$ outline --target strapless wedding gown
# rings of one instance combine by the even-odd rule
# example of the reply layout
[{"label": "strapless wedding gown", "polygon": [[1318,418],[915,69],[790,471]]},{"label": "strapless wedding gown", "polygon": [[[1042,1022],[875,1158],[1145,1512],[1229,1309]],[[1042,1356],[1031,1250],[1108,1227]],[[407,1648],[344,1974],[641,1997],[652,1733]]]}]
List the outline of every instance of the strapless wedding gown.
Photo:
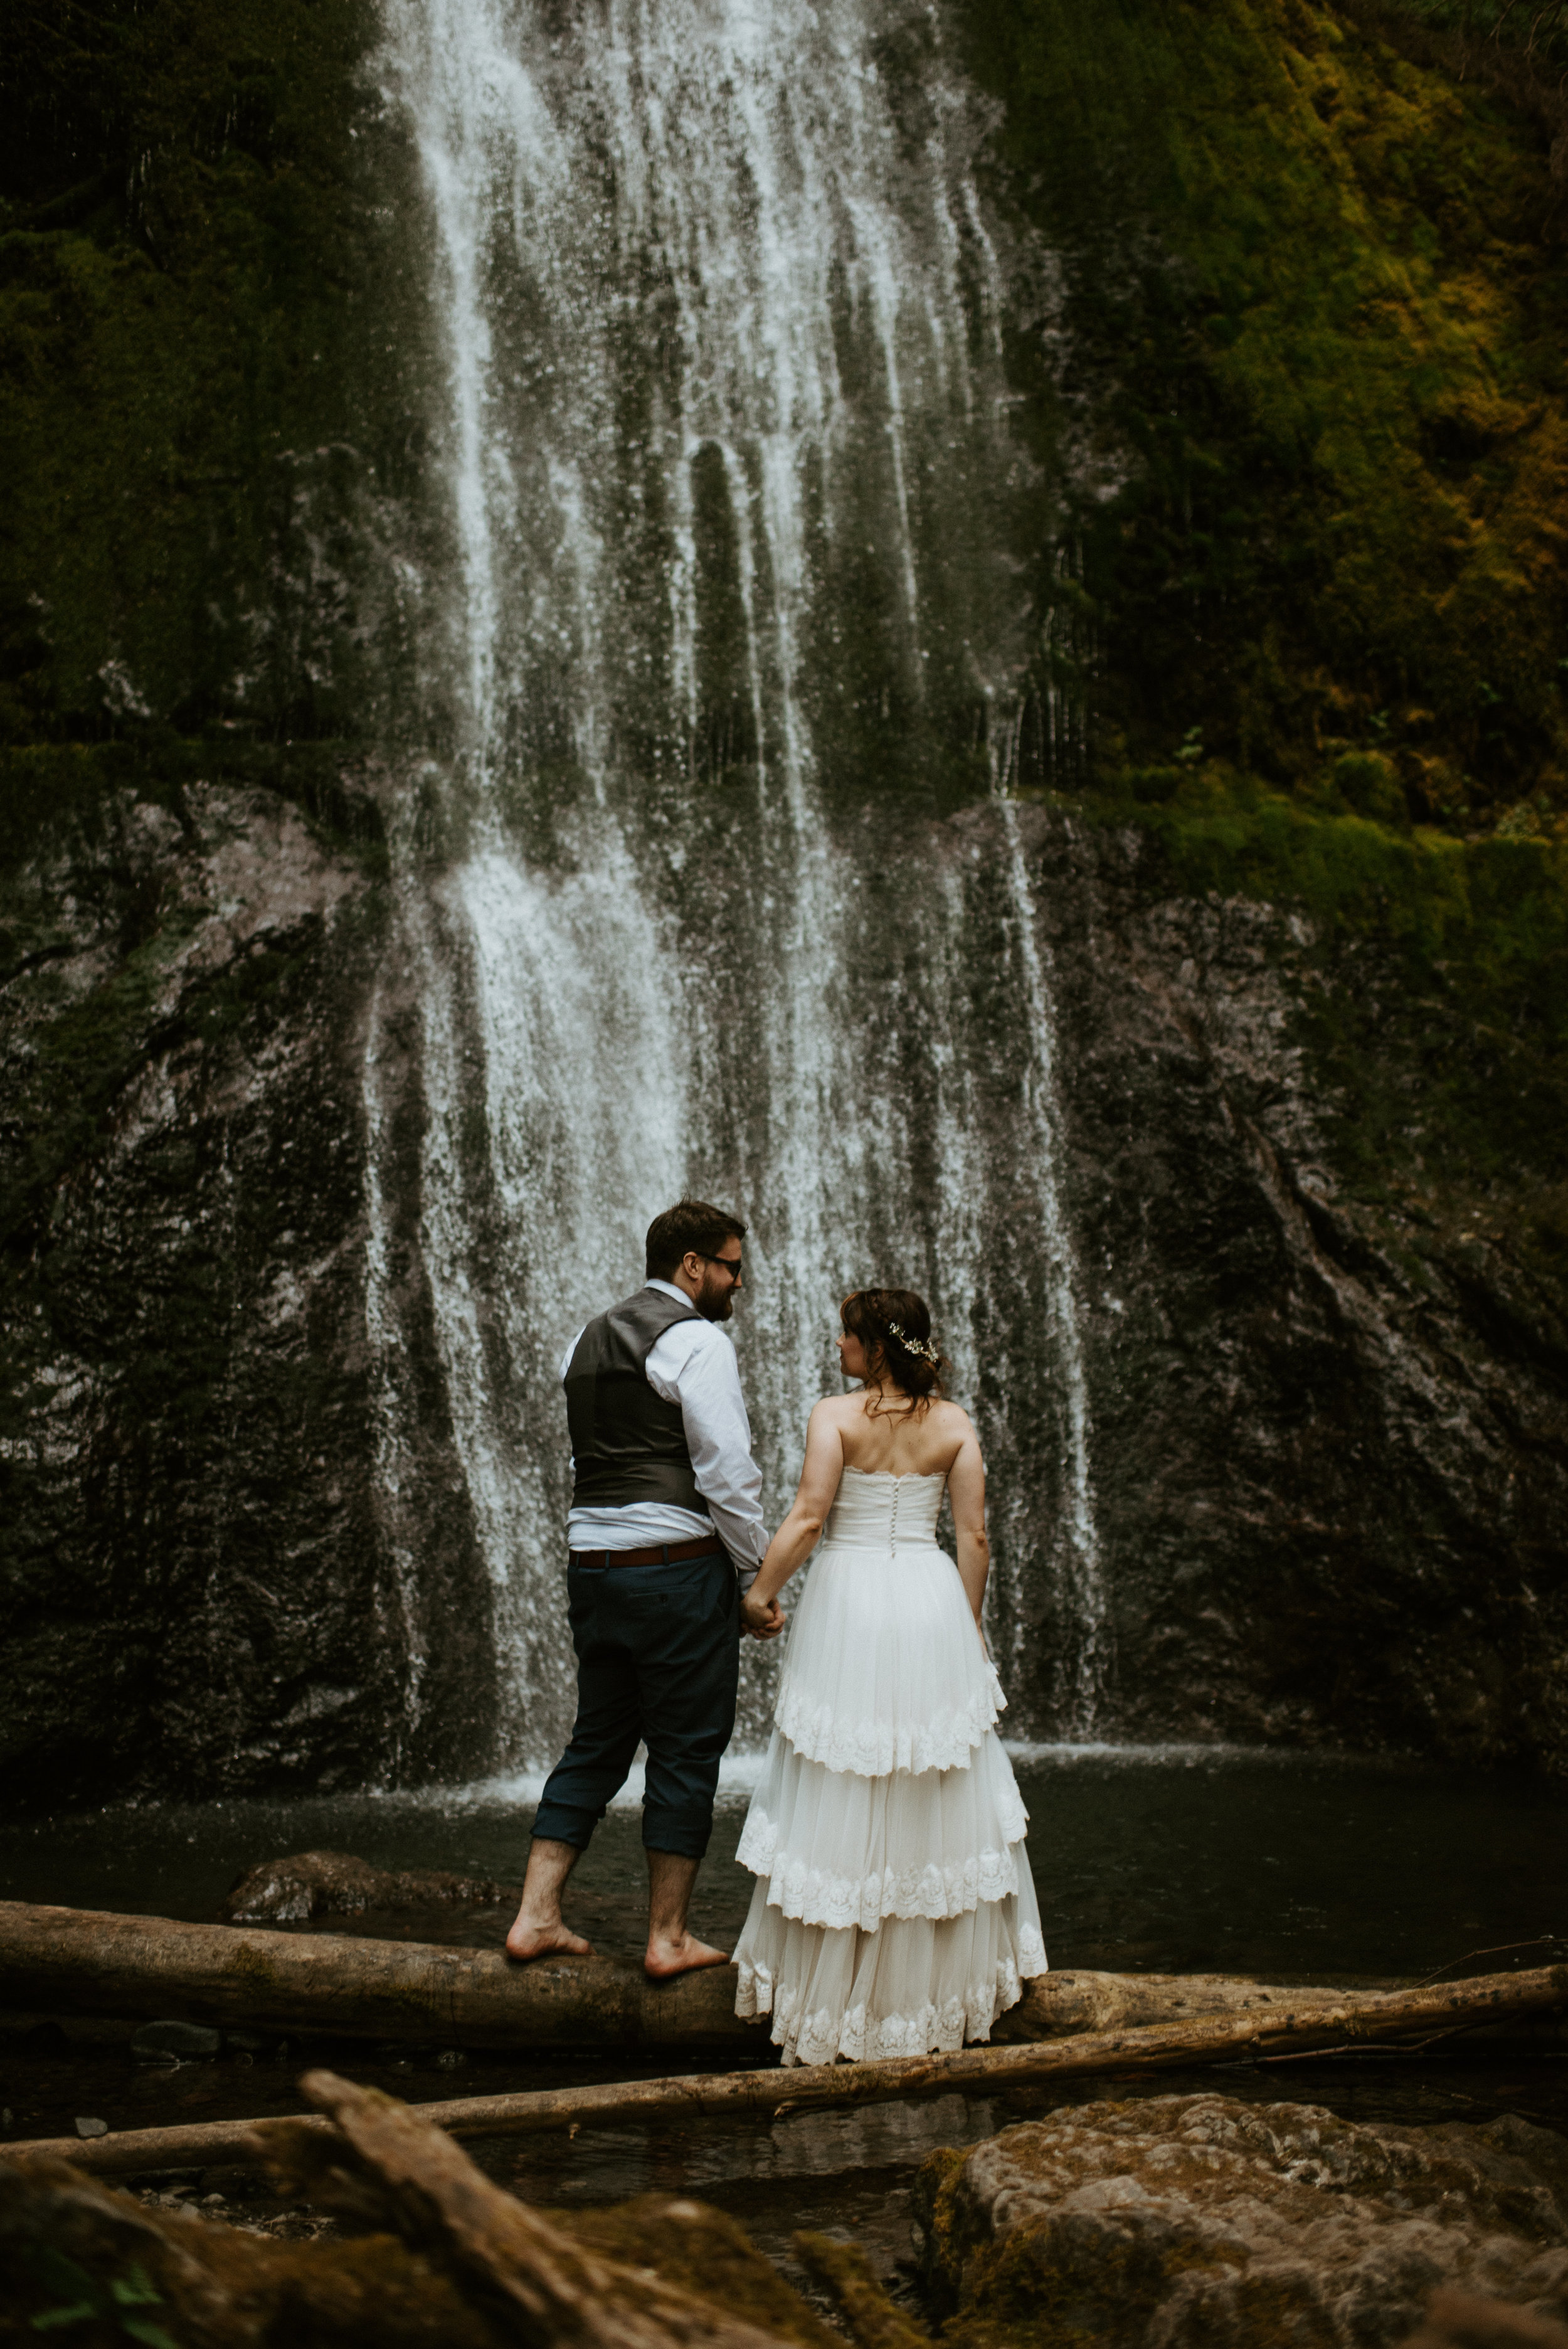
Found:
[{"label": "strapless wedding gown", "polygon": [[770,1743],[737,1855],[758,1879],[737,1952],[739,2015],[769,2015],[786,2064],[917,2054],[987,2038],[995,2016],[1020,1999],[1022,1981],[1047,1971],[1038,1909],[1024,1844],[1027,1816],[995,1724],[1006,1702],[954,1563],[934,1541],[945,1478],[846,1470],[791,1626]]}]

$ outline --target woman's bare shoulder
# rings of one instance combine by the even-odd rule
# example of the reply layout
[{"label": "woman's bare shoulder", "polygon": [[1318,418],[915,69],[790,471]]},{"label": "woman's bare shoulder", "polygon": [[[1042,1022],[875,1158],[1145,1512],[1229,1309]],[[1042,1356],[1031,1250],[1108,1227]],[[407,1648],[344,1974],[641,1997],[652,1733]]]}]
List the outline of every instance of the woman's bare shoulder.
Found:
[{"label": "woman's bare shoulder", "polygon": [[857,1391],[851,1393],[824,1396],[812,1407],[811,1417],[820,1415],[837,1420],[844,1418],[862,1409],[861,1394]]},{"label": "woman's bare shoulder", "polygon": [[863,1420],[864,1414],[860,1394],[856,1393],[824,1397],[813,1406],[810,1415],[810,1423],[816,1427],[830,1426],[842,1433],[851,1425]]},{"label": "woman's bare shoulder", "polygon": [[928,1424],[944,1434],[961,1440],[974,1435],[975,1432],[968,1414],[959,1404],[947,1400],[938,1400],[930,1406]]}]

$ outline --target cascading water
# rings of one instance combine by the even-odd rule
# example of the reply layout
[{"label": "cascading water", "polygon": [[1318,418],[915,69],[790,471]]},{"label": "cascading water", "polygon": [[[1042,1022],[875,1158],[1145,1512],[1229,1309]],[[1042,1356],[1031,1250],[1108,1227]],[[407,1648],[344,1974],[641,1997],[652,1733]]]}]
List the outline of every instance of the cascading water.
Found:
[{"label": "cascading water", "polygon": [[[1004,507],[1024,468],[1006,438],[998,267],[970,169],[983,121],[925,12],[876,13],[850,0],[387,0],[387,93],[410,122],[424,172],[447,386],[437,431],[451,532],[438,721],[409,780],[392,964],[417,1032],[374,1022],[366,1083],[374,1144],[387,1132],[386,1061],[396,1049],[418,1072],[418,1243],[451,1436],[494,1595],[501,1761],[549,1759],[568,1728],[573,1693],[561,1568],[567,1480],[558,1356],[575,1325],[638,1281],[645,1224],[684,1188],[737,1205],[752,1227],[737,1335],[773,1518],[789,1498],[809,1407],[833,1381],[837,1300],[852,1284],[899,1279],[929,1293],[959,1396],[978,1409],[993,1465],[998,1631],[1044,1722],[1088,1726],[1105,1647],[1083,1365],[1062,1182],[1050,999],[1016,829],[996,847],[940,835],[932,810],[975,796],[1024,657]],[[382,1475],[391,1520],[418,1451],[418,1394],[395,1366],[386,1371]],[[372,1338],[389,1364],[401,1351],[387,1233],[388,1171],[372,1195]],[[748,1647],[744,1723],[757,1733],[776,1656]]]}]

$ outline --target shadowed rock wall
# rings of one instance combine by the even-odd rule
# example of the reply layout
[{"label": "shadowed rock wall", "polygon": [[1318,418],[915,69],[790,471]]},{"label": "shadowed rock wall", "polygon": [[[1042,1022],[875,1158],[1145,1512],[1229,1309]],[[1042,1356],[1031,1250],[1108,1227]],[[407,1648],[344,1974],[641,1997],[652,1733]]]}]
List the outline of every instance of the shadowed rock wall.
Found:
[{"label": "shadowed rock wall", "polygon": [[[18,1797],[299,1786],[472,1775],[492,1761],[499,1708],[490,1597],[450,1434],[417,1246],[422,1107],[415,1019],[394,1017],[387,1283],[407,1342],[399,1371],[404,1464],[395,1518],[380,1482],[380,1402],[366,1330],[364,1046],[370,987],[400,985],[383,957],[383,882],[273,794],[215,786],[165,807],[117,802],[100,832],[24,876],[53,945],[0,989],[9,1106],[3,1158],[16,1237],[6,1263],[10,1405],[5,1429],[6,1773]],[[1407,1142],[1369,1181],[1346,1095],[1385,1050],[1395,1073],[1409,1064],[1398,1011],[1413,981],[1397,944],[1255,898],[1182,888],[1156,830],[1045,804],[1019,812],[1041,947],[1057,1005],[1069,1198],[1079,1245],[1097,1503],[1113,1612],[1106,1728],[1120,1735],[1332,1742],[1561,1766],[1568,1751],[1568,1353],[1562,1284],[1530,1236],[1526,1179],[1480,1194],[1419,1171]],[[908,834],[888,873],[890,895],[962,871],[972,984],[982,998],[1009,918],[1001,814],[985,806]],[[1014,1719],[1047,1726],[1055,1632],[1049,1584],[1026,1582]],[[977,1119],[1002,1118],[1021,1073],[1005,1039],[975,1079]],[[1476,1049],[1464,1003],[1430,1012],[1452,1057]],[[1004,1414],[1019,1398],[991,1390],[983,1350],[978,1408]]]},{"label": "shadowed rock wall", "polygon": [[[1054,257],[1003,321],[1023,461],[1006,486],[1035,636],[1013,774],[1083,789],[1021,816],[1057,1038],[1102,1547],[1116,1620],[1106,1724],[1120,1733],[1323,1739],[1562,1764],[1568,1753],[1564,884],[1561,320],[1568,285],[1542,125],[1345,17],[1305,6],[1089,10],[1021,1],[962,17],[964,58],[999,101],[995,181]],[[0,322],[25,359],[0,388],[12,496],[0,591],[1,1757],[17,1800],[464,1776],[494,1758],[496,1644],[421,1268],[422,1029],[390,938],[382,823],[358,779],[395,744],[402,771],[450,756],[434,587],[456,564],[435,513],[428,269],[405,135],[375,95],[376,19],[357,0],[275,11],[114,4],[63,31],[37,13],[3,93]],[[896,951],[898,887],[963,876],[968,985],[985,1012],[1014,920],[994,806],[932,821],[984,786],[988,746],[952,730],[926,775],[852,661],[867,594],[850,574],[817,666],[851,713],[833,816],[886,866],[874,951]],[[397,1330],[397,1491],[389,1491],[366,1298],[371,1157],[385,1169],[381,1298]],[[1026,1578],[1013,1719],[1047,1730],[1059,1596]],[[990,1253],[999,1320],[1049,1302],[1003,1215]],[[974,1113],[1016,1131],[1019,1055],[995,1019]],[[368,1149],[364,1064],[373,989],[387,1042],[382,1150]],[[1049,1398],[981,1379],[992,1422],[1044,1417]],[[886,1063],[918,1090],[925,1040],[909,1017]],[[733,743],[713,748],[710,807],[722,807]]]},{"label": "shadowed rock wall", "polygon": [[[1470,1758],[1568,1759],[1568,1315],[1560,1264],[1532,1239],[1532,1167],[1481,1189],[1435,1173],[1408,1133],[1420,1130],[1418,1098],[1379,1164],[1367,1164],[1367,1118],[1351,1083],[1413,1076],[1401,1014],[1418,978],[1390,938],[1341,931],[1286,905],[1179,889],[1157,834],[1039,808],[1026,817],[1041,931],[1055,969],[1096,1434],[1097,1495],[1116,1604],[1115,1717],[1125,1734],[1394,1743]],[[1462,992],[1428,1009],[1429,1052],[1473,1061],[1486,1051]],[[984,810],[958,820],[960,833],[992,824]]]},{"label": "shadowed rock wall", "polygon": [[[1,998],[7,1104],[0,1162],[11,1243],[5,1261],[4,1452],[4,1763],[12,1794],[41,1801],[144,1788],[196,1794],[470,1766],[482,1757],[490,1671],[484,1593],[473,1585],[465,1508],[430,1424],[427,1571],[418,1589],[398,1579],[377,1521],[375,1392],[365,1337],[365,1148],[360,1092],[365,996],[379,938],[380,898],[361,861],[325,847],[290,804],[263,792],[192,787],[174,812],[126,796],[107,805],[92,839],[73,833],[7,890],[14,957]],[[419,1739],[413,1680],[438,1709],[438,1740]]]}]

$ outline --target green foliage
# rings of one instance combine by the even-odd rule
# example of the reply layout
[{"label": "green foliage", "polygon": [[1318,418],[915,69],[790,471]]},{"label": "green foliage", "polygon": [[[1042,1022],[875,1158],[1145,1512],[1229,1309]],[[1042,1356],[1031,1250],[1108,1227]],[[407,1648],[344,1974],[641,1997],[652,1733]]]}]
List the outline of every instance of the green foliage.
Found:
[{"label": "green foliage", "polygon": [[1495,96],[1401,53],[1384,34],[1300,0],[1016,0],[1002,10],[975,3],[967,18],[967,60],[1006,106],[1002,150],[1013,191],[1063,259],[1067,376],[1057,375],[1062,339],[1018,332],[1013,359],[1039,414],[1119,443],[1131,469],[1109,497],[1086,491],[1070,514],[1098,648],[1093,684],[1112,762],[1169,762],[1184,737],[1295,789],[1337,752],[1376,750],[1391,761],[1417,820],[1468,827],[1538,790],[1553,811],[1568,804],[1568,727],[1561,667],[1568,629],[1568,265],[1546,232],[1555,203],[1543,130]]},{"label": "green foliage", "polygon": [[33,2315],[30,2328],[40,2333],[60,2330],[86,2322],[112,2321],[125,2336],[143,2344],[145,2349],[176,2349],[169,2333],[153,2320],[134,2312],[165,2303],[141,2265],[133,2263],[124,2275],[99,2285],[77,2262],[49,2247],[33,2247],[26,2255],[33,2271],[49,2289],[70,2295],[63,2304]]},{"label": "green foliage", "polygon": [[[1404,1183],[1417,1195],[1458,1205],[1488,1193],[1519,1197],[1522,1236],[1559,1255],[1568,1239],[1561,1170],[1568,1164],[1568,842],[1532,836],[1460,840],[1436,828],[1378,821],[1348,806],[1316,806],[1236,771],[1211,765],[1195,771],[1161,771],[1158,795],[1145,770],[1122,777],[1118,789],[1074,804],[1098,823],[1137,823],[1153,853],[1154,885],[1182,894],[1250,896],[1298,909],[1310,925],[1307,966],[1329,983],[1311,985],[1301,1000],[1300,1037],[1317,1067],[1316,1092],[1342,1175],[1368,1197]],[[1358,790],[1372,761],[1337,761],[1334,781]]]},{"label": "green foliage", "polygon": [[1568,10],[1563,0],[1532,0],[1529,8],[1520,8],[1517,0],[1397,0],[1399,12],[1436,30],[1460,34],[1470,41],[1491,43],[1510,53],[1530,57],[1544,68],[1560,66],[1568,51]]},{"label": "green foliage", "polygon": [[[89,8],[26,0],[10,25],[0,96],[0,458],[9,490],[0,533],[0,744],[61,746],[56,769],[77,807],[126,778],[126,758],[95,770],[76,746],[119,750],[144,774],[226,770],[302,743],[356,734],[365,709],[364,509],[397,470],[410,437],[398,370],[383,346],[399,332],[397,285],[366,165],[366,57],[377,26],[364,0],[112,0]],[[13,832],[49,809],[35,798],[7,812]]]}]

